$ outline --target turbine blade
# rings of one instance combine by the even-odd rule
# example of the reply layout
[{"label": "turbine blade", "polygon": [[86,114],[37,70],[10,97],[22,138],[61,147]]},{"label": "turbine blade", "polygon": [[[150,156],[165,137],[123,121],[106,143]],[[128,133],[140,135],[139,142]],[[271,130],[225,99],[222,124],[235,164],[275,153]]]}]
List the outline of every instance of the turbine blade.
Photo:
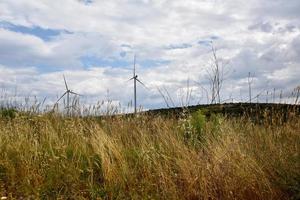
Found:
[{"label": "turbine blade", "polygon": [[67,93],[66,91],[56,102],[55,104],[57,104]]},{"label": "turbine blade", "polygon": [[149,90],[149,88],[142,82],[138,79],[136,78],[137,81],[147,89]]},{"label": "turbine blade", "polygon": [[75,95],[82,96],[84,95],[82,95],[72,91],[70,91],[70,93]]},{"label": "turbine blade", "polygon": [[136,53],[134,56],[134,66],[133,73],[133,77],[135,77],[136,71]]},{"label": "turbine blade", "polygon": [[134,77],[131,78],[126,81],[127,82],[134,79]]},{"label": "turbine blade", "polygon": [[65,85],[67,92],[69,90],[68,87],[64,74],[63,76]]}]

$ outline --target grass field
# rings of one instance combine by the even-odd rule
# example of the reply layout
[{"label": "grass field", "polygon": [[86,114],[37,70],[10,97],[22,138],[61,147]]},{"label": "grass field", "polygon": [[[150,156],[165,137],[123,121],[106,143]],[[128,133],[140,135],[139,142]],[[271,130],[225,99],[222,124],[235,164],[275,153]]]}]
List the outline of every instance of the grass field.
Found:
[{"label": "grass field", "polygon": [[0,119],[0,197],[6,199],[140,199],[300,199],[300,120],[293,112],[289,113],[288,122],[281,122],[279,117],[275,120],[268,120],[258,123],[252,121],[247,117],[230,118],[218,115],[212,115],[208,119],[202,112],[198,111],[190,114],[184,113],[179,117],[144,114],[136,116],[122,116],[102,118],[90,117],[65,117],[55,114],[32,115],[19,113],[15,114],[5,113]]}]

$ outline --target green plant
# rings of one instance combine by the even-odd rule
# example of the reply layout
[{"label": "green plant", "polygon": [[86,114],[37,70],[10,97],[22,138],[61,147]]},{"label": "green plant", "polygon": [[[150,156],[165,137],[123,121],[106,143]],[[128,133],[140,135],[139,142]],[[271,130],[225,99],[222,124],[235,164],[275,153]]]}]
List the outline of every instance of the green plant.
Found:
[{"label": "green plant", "polygon": [[17,111],[15,109],[9,108],[5,108],[3,109],[4,108],[0,109],[0,113],[1,117],[6,118],[12,119],[16,117],[16,115]]},{"label": "green plant", "polygon": [[205,141],[205,131],[207,120],[203,110],[199,110],[195,112],[191,115],[191,124],[193,128],[193,132],[195,136],[195,139],[199,141],[200,143],[204,143]]}]

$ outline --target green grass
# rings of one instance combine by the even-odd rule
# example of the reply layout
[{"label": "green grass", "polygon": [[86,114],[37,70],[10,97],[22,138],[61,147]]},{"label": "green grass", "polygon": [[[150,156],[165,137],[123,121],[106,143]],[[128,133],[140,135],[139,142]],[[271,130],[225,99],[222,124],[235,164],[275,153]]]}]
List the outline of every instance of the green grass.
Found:
[{"label": "green grass", "polygon": [[200,111],[191,115],[185,114],[179,119],[175,118],[146,115],[131,117],[124,116],[108,118],[95,118],[63,117],[53,114],[45,114],[40,116],[21,114],[16,115],[12,118],[0,117],[0,197],[7,197],[11,199],[31,198],[36,199],[300,199],[300,158],[299,154],[300,142],[300,119],[292,116],[289,121],[285,123],[270,122],[255,124],[246,117],[242,118],[227,118],[216,115],[206,118]]}]

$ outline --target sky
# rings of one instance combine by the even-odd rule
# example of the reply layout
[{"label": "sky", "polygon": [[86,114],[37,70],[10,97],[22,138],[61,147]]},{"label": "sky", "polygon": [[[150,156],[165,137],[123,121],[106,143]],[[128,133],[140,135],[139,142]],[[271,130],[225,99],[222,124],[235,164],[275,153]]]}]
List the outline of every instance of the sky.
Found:
[{"label": "sky", "polygon": [[[138,78],[147,86],[137,85],[138,105],[146,109],[193,104],[210,102],[210,87],[209,74],[213,66],[212,44],[216,50],[219,65],[223,72],[223,79],[221,91],[221,101],[249,102],[248,80],[251,80],[252,97],[260,94],[256,100],[266,101],[275,89],[276,97],[282,92],[283,99],[288,97],[293,89],[300,85],[300,0],[250,0],[246,1],[238,0],[112,0],[108,1],[96,0],[0,0],[0,83],[2,94],[14,95],[21,99],[27,97],[47,98],[46,103],[52,105],[64,91],[63,74],[66,77],[69,87],[76,92],[82,94],[81,101],[87,104],[94,104],[99,101],[109,100],[117,105],[127,106],[133,100],[133,81],[128,81],[132,76],[133,58],[135,54]],[[162,96],[167,97],[167,104]],[[186,99],[188,92],[191,97]],[[247,79],[250,73],[252,79]]]}]

